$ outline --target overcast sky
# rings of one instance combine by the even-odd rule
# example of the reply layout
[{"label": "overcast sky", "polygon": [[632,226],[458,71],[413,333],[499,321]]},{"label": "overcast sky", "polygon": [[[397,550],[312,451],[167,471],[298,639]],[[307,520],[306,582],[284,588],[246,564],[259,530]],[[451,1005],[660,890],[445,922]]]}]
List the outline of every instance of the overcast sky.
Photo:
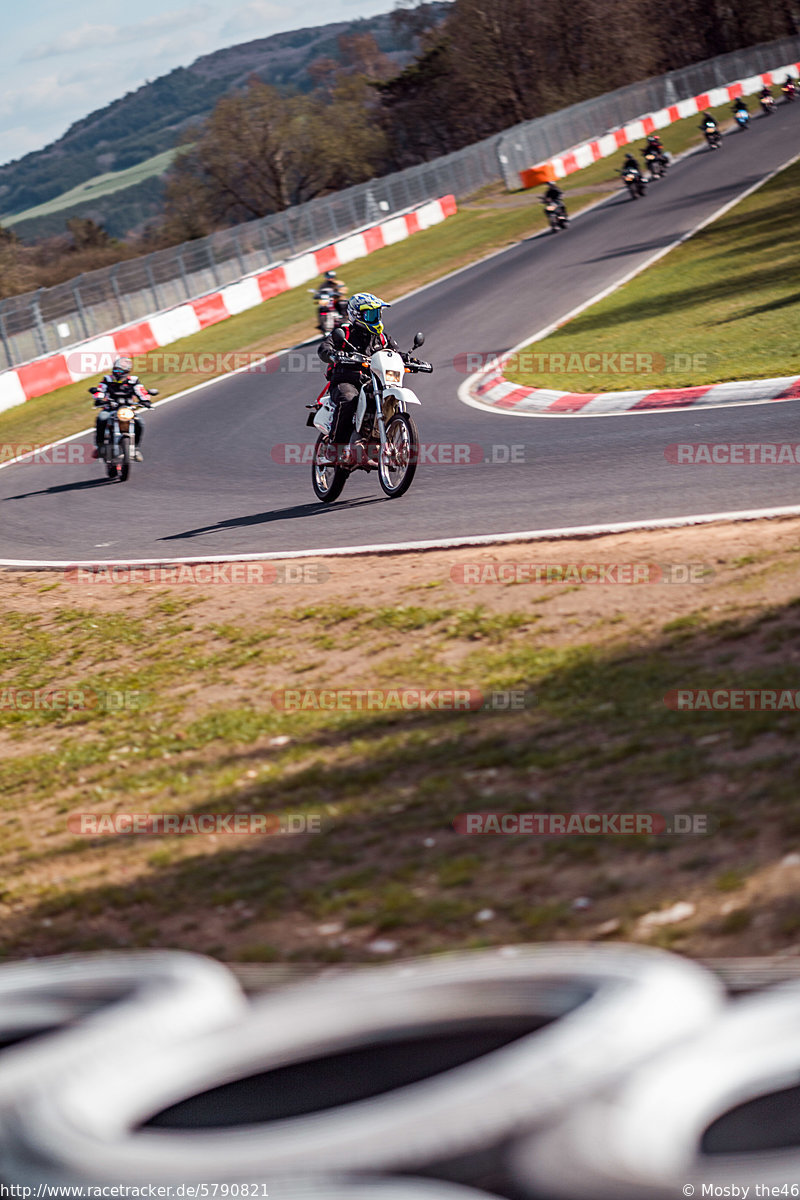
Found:
[{"label": "overcast sky", "polygon": [[60,0],[6,0],[2,5],[2,47],[0,51],[0,164],[39,149],[61,136],[71,123],[143,84],[214,50],[283,31],[370,16],[393,9],[395,0],[305,0],[302,7],[279,0],[232,0],[200,0],[191,5],[169,0],[78,0],[71,6]]}]

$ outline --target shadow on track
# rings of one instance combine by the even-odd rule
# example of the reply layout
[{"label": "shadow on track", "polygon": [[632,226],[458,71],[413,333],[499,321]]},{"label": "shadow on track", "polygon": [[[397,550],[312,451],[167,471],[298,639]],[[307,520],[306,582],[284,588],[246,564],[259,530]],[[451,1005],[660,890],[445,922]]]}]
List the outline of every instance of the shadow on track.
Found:
[{"label": "shadow on track", "polygon": [[2,502],[7,502],[13,500],[20,500],[38,496],[55,495],[62,493],[106,486],[116,481],[104,478],[99,478],[59,485],[26,493],[5,497]]},{"label": "shadow on track", "polygon": [[659,250],[674,242],[675,236],[671,234],[667,236],[655,238],[649,241],[628,245],[584,261],[589,263],[606,261],[616,258]]},{"label": "shadow on track", "polygon": [[213,533],[271,523],[276,521],[289,520],[313,516],[320,516],[338,511],[351,511],[358,508],[383,502],[389,498],[382,496],[339,502],[335,505],[327,506],[319,502],[312,502],[283,509],[269,511],[231,519],[208,526],[193,529],[159,539],[159,541],[185,540]]}]

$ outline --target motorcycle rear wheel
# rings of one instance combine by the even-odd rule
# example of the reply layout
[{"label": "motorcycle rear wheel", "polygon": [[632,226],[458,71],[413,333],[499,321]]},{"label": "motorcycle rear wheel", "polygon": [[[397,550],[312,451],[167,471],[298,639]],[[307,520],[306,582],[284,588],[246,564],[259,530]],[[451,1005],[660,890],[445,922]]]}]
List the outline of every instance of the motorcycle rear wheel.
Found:
[{"label": "motorcycle rear wheel", "polygon": [[389,421],[386,427],[386,442],[380,453],[379,462],[379,480],[384,493],[391,498],[396,498],[404,494],[410,486],[415,474],[419,453],[419,438],[417,428],[411,416],[405,413],[397,413]]},{"label": "motorcycle rear wheel", "polygon": [[330,503],[337,499],[341,493],[349,473],[346,469],[319,459],[319,453],[322,448],[326,448],[331,444],[327,434],[320,434],[315,445],[312,463],[312,485],[316,496],[322,503]]}]

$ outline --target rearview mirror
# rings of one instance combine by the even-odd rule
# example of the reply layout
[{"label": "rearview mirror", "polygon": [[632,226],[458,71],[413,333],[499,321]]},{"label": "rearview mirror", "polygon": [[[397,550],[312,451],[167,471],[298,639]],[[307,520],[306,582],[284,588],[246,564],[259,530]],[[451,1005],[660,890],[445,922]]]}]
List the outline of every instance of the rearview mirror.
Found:
[{"label": "rearview mirror", "polygon": [[416,348],[424,344],[425,339],[424,334],[419,330],[414,337],[413,344],[413,348]]},{"label": "rearview mirror", "polygon": [[159,393],[158,389],[148,389],[149,393],[149,395],[153,396],[157,396]]},{"label": "rearview mirror", "polygon": [[345,343],[346,339],[343,331],[339,326],[331,332],[331,340],[336,349],[340,349]]}]

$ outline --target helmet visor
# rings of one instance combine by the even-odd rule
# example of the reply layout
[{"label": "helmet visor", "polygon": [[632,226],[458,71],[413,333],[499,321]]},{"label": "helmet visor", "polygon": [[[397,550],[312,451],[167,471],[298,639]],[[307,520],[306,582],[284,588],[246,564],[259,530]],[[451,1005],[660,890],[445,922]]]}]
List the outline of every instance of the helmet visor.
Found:
[{"label": "helmet visor", "polygon": [[361,308],[360,313],[361,319],[368,325],[376,325],[381,323],[381,309],[372,307],[373,308]]}]

